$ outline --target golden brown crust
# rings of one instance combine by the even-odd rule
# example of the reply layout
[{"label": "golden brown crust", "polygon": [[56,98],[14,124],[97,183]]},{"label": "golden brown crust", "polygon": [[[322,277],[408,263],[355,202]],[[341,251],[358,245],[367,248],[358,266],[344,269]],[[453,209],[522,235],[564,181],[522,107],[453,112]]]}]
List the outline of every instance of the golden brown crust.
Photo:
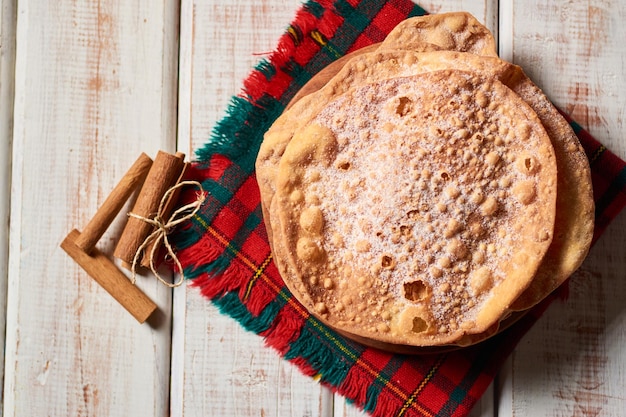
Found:
[{"label": "golden brown crust", "polygon": [[416,17],[405,20],[396,26],[387,36],[379,49],[380,51],[393,50],[404,50],[423,51],[424,45],[429,45],[431,50],[443,50],[465,52],[487,56],[497,56],[495,41],[490,31],[470,14],[463,12],[454,12]]},{"label": "golden brown crust", "polygon": [[[281,230],[277,210],[269,210],[275,203],[275,188],[278,166],[284,151],[296,131],[312,120],[326,102],[359,86],[389,78],[415,75],[430,71],[459,68],[479,74],[484,78],[496,78],[517,93],[536,113],[552,141],[558,167],[555,236],[531,284],[509,309],[519,312],[533,306],[561,284],[580,264],[588,252],[593,232],[593,199],[588,162],[573,131],[545,96],[523,73],[520,68],[493,57],[482,57],[446,52],[427,54],[395,50],[413,46],[421,51],[435,51],[446,48],[442,42],[427,43],[425,36],[430,36],[431,41],[441,35],[424,33],[424,23],[405,23],[396,30],[413,33],[411,42],[403,42],[401,36],[389,37],[386,41],[386,52],[379,48],[377,53],[357,52],[343,60],[348,62],[345,66],[339,62],[314,78],[288,107],[297,106],[295,111],[286,111],[268,132],[257,161],[257,174],[261,191],[263,212],[274,254],[280,270],[290,270],[289,275],[297,271],[285,260],[290,255],[281,236],[272,237],[273,230]],[[495,56],[495,48],[481,30],[469,29],[472,25],[469,18],[462,30],[468,32],[474,31],[473,42],[467,36],[464,41],[454,41],[452,48]],[[385,342],[352,334],[354,338],[385,349],[410,353],[414,351],[414,346]],[[496,323],[481,333],[467,334],[453,343],[463,346],[481,341],[499,331]],[[456,16],[438,17],[439,31],[453,19],[461,20]],[[323,91],[323,99],[303,96],[320,87]],[[342,70],[328,82],[329,78],[343,66]],[[420,347],[418,353],[432,348]],[[372,46],[368,50],[376,50],[377,46]],[[510,313],[502,312],[502,318]]]},{"label": "golden brown crust", "polygon": [[523,311],[536,305],[558,287],[580,266],[587,255],[592,241],[594,226],[594,203],[590,169],[588,160],[575,134],[567,122],[539,89],[527,77],[511,87],[523,99],[530,103],[540,119],[552,141],[555,153],[558,173],[557,184],[557,201],[554,239],[530,287],[510,306],[513,311]]},{"label": "golden brown crust", "polygon": [[[569,125],[539,89],[525,76],[520,68],[496,58],[477,56],[454,52],[418,53],[410,51],[388,51],[365,54],[355,58],[330,82],[325,90],[328,98],[343,92],[346,86],[354,86],[384,78],[403,76],[445,68],[456,68],[474,71],[485,76],[496,77],[515,92],[534,109],[550,137],[555,150],[559,174],[558,179],[556,234],[552,245],[530,288],[510,307],[517,312],[532,307],[560,285],[580,266],[590,247],[594,224],[594,208],[589,163],[575,135]],[[313,109],[309,103],[302,103]]]},{"label": "golden brown crust", "polygon": [[[344,331],[383,342],[426,346],[450,343],[464,335],[484,332],[497,322],[513,300],[527,287],[551,241],[556,191],[556,169],[550,141],[533,111],[497,79],[485,80],[470,73],[450,70],[384,80],[361,86],[329,102],[310,123],[294,134],[279,164],[276,199],[270,210],[279,218],[280,231],[275,230],[274,245],[280,240],[284,264],[281,273],[296,296],[319,318]],[[382,187],[378,181],[393,178]]]}]

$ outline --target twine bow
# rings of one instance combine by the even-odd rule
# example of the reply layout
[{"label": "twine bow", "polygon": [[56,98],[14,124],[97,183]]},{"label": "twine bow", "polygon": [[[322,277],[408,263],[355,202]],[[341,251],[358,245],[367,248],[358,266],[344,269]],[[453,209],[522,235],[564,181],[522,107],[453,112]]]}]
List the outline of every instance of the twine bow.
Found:
[{"label": "twine bow", "polygon": [[[183,181],[168,189],[161,199],[157,213],[153,218],[141,216],[131,212],[127,214],[128,216],[141,220],[153,226],[155,229],[143,242],[137,250],[133,258],[131,271],[132,273],[131,281],[134,285],[136,281],[136,269],[142,254],[151,243],[154,243],[149,254],[149,265],[152,272],[160,282],[169,287],[174,288],[179,286],[183,283],[185,279],[182,266],[168,239],[168,235],[171,229],[192,218],[197,212],[206,198],[205,192],[201,184],[196,181]],[[196,200],[186,205],[179,208],[173,212],[166,222],[163,218],[165,206],[174,190],[188,185],[193,185],[199,188]],[[162,242],[167,249],[167,253],[174,262],[180,272],[180,276],[179,280],[173,283],[168,282],[162,278],[156,269],[154,261]]]}]

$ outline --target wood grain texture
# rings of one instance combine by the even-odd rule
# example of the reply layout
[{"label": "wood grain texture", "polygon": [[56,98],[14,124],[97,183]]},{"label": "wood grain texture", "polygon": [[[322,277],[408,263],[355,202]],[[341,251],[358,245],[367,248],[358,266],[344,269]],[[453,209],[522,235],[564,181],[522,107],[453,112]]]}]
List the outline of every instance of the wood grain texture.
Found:
[{"label": "wood grain texture", "polygon": [[[178,150],[190,155],[204,143],[252,67],[275,47],[276,41],[301,4],[301,0],[183,0],[80,2],[65,0],[45,2],[0,0],[0,327],[6,310],[7,321],[3,416],[129,415],[136,416],[257,416],[364,417],[362,413],[306,377],[233,320],[221,314],[192,287],[178,287],[173,293],[149,277],[139,277],[139,285],[164,313],[141,326],[58,247],[70,229],[84,226],[140,152],[155,156],[157,149]],[[626,306],[626,214],[622,213],[598,242],[580,271],[571,279],[569,299],[555,303],[520,344],[490,389],[471,413],[472,417],[503,416],[622,416],[626,407]],[[497,33],[501,56],[519,64],[563,108],[619,156],[626,158],[625,44],[626,3],[619,0],[576,1],[430,0],[418,3],[431,13],[466,9]],[[99,242],[98,249],[111,254],[122,227],[121,216]]]},{"label": "wood grain texture", "polygon": [[538,84],[555,103],[573,117],[608,147],[624,158],[626,151],[622,135],[624,124],[623,116],[626,106],[626,95],[622,94],[626,78],[626,64],[623,59],[625,47],[623,41],[626,37],[626,27],[622,24],[626,11],[626,4],[620,0],[582,1],[550,0],[546,1],[532,0],[521,5],[512,1],[508,14],[501,17],[506,22],[502,29],[510,32],[510,44],[503,47],[505,53],[513,62],[522,66],[527,74]]},{"label": "wood grain texture", "polygon": [[[158,148],[174,150],[176,56],[178,13],[175,1],[42,2],[20,1],[18,10],[13,155],[6,355],[7,359],[4,416],[49,415],[53,416],[106,415],[165,416],[168,412],[171,292],[152,281],[142,279],[141,286],[151,299],[155,300],[164,314],[150,325],[140,325],[59,248],[59,243],[72,228],[85,225],[141,150],[153,156]],[[119,221],[104,236],[97,248],[111,254]]]},{"label": "wood grain texture", "polygon": [[186,417],[225,416],[327,416],[326,410],[329,397],[321,392],[319,385],[303,375],[294,367],[279,357],[276,353],[265,347],[261,338],[234,326],[232,320],[224,317],[194,289],[188,291],[186,301],[187,307],[184,358],[184,377],[181,404],[173,404],[173,415],[182,415]]},{"label": "wood grain texture", "polygon": [[[15,53],[15,42],[17,17],[15,0],[0,0],[0,343],[4,345],[5,340],[7,284],[8,268],[9,227],[11,183],[11,162],[13,119]],[[0,391],[4,385],[4,360],[0,365]]]},{"label": "wood grain texture", "polygon": [[89,255],[97,243],[131,197],[138,189],[145,178],[153,162],[152,159],[142,152],[138,158],[111,191],[94,215],[84,227],[82,227],[81,234],[76,243],[79,248]]},{"label": "wood grain texture", "polygon": [[[173,363],[172,416],[330,416],[329,407],[332,398],[315,382],[304,376],[294,367],[280,358],[273,350],[265,347],[261,338],[242,329],[236,321],[221,314],[194,288],[176,288],[174,319],[174,352],[177,357]],[[301,3],[296,0],[273,0],[229,2],[217,0],[183,1],[181,7],[181,57],[179,111],[179,150],[190,155],[207,141],[216,122],[223,117],[231,97],[239,93],[244,79],[258,61],[271,52]]]},{"label": "wood grain texture", "polygon": [[95,247],[90,253],[86,253],[77,243],[81,235],[77,229],[73,229],[59,246],[79,265],[85,270],[85,272],[97,282],[110,294],[140,323],[144,323],[157,308],[157,305],[135,286],[113,262],[107,254],[101,252]]},{"label": "wood grain texture", "polygon": [[[525,338],[515,352],[501,376],[499,416],[619,416],[626,410],[626,350],[626,309],[623,301],[626,296],[626,234],[626,214],[622,213],[597,243],[581,268],[570,280],[568,300],[554,304]],[[626,16],[626,3],[616,0],[574,2],[551,0],[552,1],[501,2],[501,25],[508,33],[501,32],[501,49],[504,55],[524,68],[554,102],[572,116],[604,144],[622,158],[626,158],[626,142],[623,135],[626,110],[626,95],[622,94],[626,81],[626,69],[624,61],[626,30],[622,22]]]}]

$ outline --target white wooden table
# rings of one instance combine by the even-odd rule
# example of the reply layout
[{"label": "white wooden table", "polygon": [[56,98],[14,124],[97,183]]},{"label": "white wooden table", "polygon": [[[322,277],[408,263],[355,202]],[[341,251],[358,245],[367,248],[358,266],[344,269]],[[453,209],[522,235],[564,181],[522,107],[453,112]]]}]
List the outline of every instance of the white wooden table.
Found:
[{"label": "white wooden table", "polygon": [[[139,324],[64,254],[58,245],[70,229],[84,225],[141,151],[153,156],[159,148],[192,154],[206,139],[251,67],[272,48],[300,5],[299,0],[126,0],[88,1],[0,0],[0,335],[6,322],[3,398],[4,416],[357,416],[362,414],[305,377],[230,319],[223,316],[193,288],[181,287],[173,292],[146,278],[137,283],[163,311],[154,326]],[[554,304],[518,347],[492,387],[474,411],[474,416],[625,416],[626,408],[626,216],[623,212],[600,240],[573,281],[567,302]],[[504,0],[428,0],[420,4],[431,12],[468,9],[498,35],[501,56],[519,64],[562,107],[619,156],[626,159],[626,52],[626,1]],[[98,246],[110,253],[121,223],[117,221]]]}]

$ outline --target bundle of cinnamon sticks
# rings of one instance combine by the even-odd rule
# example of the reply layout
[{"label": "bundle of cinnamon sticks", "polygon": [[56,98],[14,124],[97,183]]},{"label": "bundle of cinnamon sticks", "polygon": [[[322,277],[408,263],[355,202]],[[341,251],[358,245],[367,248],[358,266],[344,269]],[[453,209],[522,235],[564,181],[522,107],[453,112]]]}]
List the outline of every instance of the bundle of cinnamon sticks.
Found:
[{"label": "bundle of cinnamon sticks", "polygon": [[[137,190],[140,190],[130,212],[135,215],[128,217],[113,254],[119,260],[124,268],[133,269],[139,265],[146,267],[153,263],[158,264],[162,257],[151,259],[150,254],[159,254],[159,248],[153,249],[154,242],[146,242],[146,238],[154,231],[154,225],[141,219],[151,219],[155,217],[168,218],[175,208],[178,197],[178,189],[169,194],[161,212],[158,212],[163,198],[170,189],[181,182],[189,164],[184,162],[185,155],[181,153],[171,154],[159,150],[154,160],[143,152],[114,188],[92,218],[81,232],[74,228],[60,245],[77,263],[141,323],[145,322],[157,308],[156,304],[151,300],[119,269],[111,258],[97,249],[96,245],[118,214]],[[148,250],[141,250],[143,245]]]}]

